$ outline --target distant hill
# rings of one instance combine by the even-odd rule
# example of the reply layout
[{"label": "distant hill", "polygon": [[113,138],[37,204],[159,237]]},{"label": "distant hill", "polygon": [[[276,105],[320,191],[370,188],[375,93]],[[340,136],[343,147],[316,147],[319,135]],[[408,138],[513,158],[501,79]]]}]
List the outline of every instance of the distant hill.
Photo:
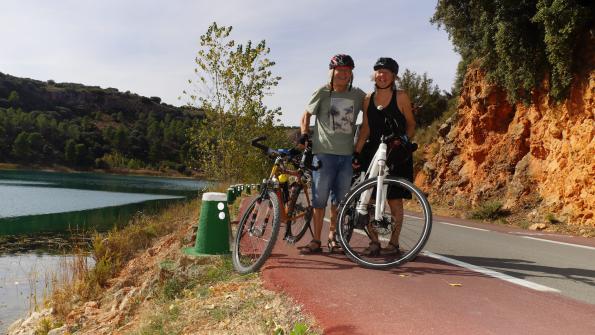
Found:
[{"label": "distant hill", "polygon": [[189,148],[186,138],[187,129],[204,117],[202,110],[186,107],[177,107],[163,103],[159,97],[146,97],[112,88],[103,89],[97,86],[89,86],[73,83],[57,83],[51,80],[46,82],[37,80],[16,77],[0,73],[0,162],[48,165],[55,164],[70,166],[76,168],[174,168],[183,172]]}]

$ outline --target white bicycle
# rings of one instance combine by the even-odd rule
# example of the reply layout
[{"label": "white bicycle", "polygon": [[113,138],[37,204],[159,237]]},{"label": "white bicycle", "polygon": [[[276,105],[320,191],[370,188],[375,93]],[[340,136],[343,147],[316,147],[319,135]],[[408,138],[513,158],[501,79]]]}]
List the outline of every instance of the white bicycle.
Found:
[{"label": "white bicycle", "polygon": [[[383,136],[379,146],[366,173],[361,175],[355,185],[345,197],[339,208],[337,231],[339,242],[347,256],[355,262],[366,268],[384,268],[398,266],[414,259],[424,246],[430,235],[432,223],[432,213],[430,205],[425,196],[414,184],[405,179],[388,175],[389,169],[386,163],[388,143],[394,143],[395,136]],[[395,213],[391,215],[390,209],[387,205],[387,192],[396,192],[402,197],[403,207],[402,213]],[[400,136],[397,143],[408,150],[414,151],[416,147],[406,136]],[[377,240],[380,244],[372,253],[370,243],[372,239]],[[398,242],[388,245],[391,238],[395,239],[398,235]],[[386,243],[388,248],[381,248],[382,243]]]}]

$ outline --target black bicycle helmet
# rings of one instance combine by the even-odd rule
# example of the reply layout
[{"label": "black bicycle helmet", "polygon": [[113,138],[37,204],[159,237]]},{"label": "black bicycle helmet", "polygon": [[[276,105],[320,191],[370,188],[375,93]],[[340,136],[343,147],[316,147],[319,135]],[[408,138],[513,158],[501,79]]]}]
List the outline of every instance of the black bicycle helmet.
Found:
[{"label": "black bicycle helmet", "polygon": [[329,69],[334,69],[337,67],[341,66],[345,66],[349,67],[353,69],[355,67],[353,59],[349,55],[343,54],[337,54],[331,58],[329,65]]},{"label": "black bicycle helmet", "polygon": [[374,71],[378,70],[379,69],[387,69],[391,71],[396,75],[398,74],[399,66],[397,62],[393,59],[388,57],[380,57],[376,62],[373,67]]}]

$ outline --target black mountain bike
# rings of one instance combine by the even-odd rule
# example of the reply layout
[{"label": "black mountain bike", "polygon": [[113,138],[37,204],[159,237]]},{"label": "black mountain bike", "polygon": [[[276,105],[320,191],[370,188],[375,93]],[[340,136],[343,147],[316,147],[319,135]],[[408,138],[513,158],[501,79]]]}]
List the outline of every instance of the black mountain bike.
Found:
[{"label": "black mountain bike", "polygon": [[[287,243],[294,244],[302,238],[308,229],[312,232],[310,225],[312,217],[312,209],[310,197],[312,152],[309,144],[302,153],[295,149],[272,149],[259,142],[266,140],[264,135],[251,141],[252,145],[260,149],[274,161],[269,177],[262,182],[259,193],[250,203],[239,221],[232,253],[233,265],[237,272],[245,274],[258,271],[270,255],[277,239],[281,223],[285,223],[284,239]],[[293,169],[288,166],[293,165]]]}]

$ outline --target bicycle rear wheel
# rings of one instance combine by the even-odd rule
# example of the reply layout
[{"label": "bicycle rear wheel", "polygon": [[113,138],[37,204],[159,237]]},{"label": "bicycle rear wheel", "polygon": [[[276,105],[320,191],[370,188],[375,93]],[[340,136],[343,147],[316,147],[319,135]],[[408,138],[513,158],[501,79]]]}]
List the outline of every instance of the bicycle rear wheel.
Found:
[{"label": "bicycle rear wheel", "polygon": [[290,189],[289,201],[287,205],[288,210],[287,219],[287,231],[284,239],[291,244],[298,242],[305,234],[310,224],[312,217],[312,207],[308,200],[305,193],[308,191],[298,184],[293,184]]},{"label": "bicycle rear wheel", "polygon": [[269,190],[264,192],[252,200],[238,224],[232,255],[233,264],[236,271],[240,273],[245,274],[258,271],[270,255],[275,244],[278,234],[280,226],[280,208],[279,200],[275,192]]},{"label": "bicycle rear wheel", "polygon": [[[389,206],[386,202],[382,221],[374,221],[375,200],[371,199],[366,206],[369,215],[361,215],[356,209],[360,200],[360,196],[363,192],[376,190],[377,178],[368,179],[357,186],[347,194],[339,209],[337,230],[338,236],[347,256],[355,262],[366,268],[386,268],[400,265],[411,260],[422,250],[430,235],[432,223],[432,214],[430,205],[423,193],[413,184],[404,179],[387,176],[384,180],[383,185],[409,192],[413,196],[409,199],[402,199],[404,208],[401,225],[399,224],[400,216],[395,217],[391,215]],[[376,234],[383,247],[378,254],[370,251],[370,234]],[[388,244],[394,231],[400,228],[400,232],[398,240],[399,252],[391,249]]]}]

